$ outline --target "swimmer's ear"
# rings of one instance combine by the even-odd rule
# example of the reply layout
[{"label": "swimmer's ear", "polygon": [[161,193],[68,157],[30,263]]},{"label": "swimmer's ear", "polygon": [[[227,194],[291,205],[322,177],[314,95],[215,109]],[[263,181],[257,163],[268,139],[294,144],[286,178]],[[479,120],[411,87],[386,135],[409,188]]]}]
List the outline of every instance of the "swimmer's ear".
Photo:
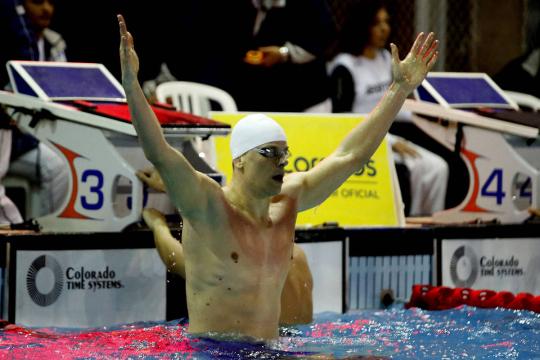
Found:
[{"label": "swimmer's ear", "polygon": [[242,156],[238,159],[238,163],[237,165],[239,169],[242,169],[243,168],[245,164],[244,157]]},{"label": "swimmer's ear", "polygon": [[240,157],[233,160],[233,167],[238,169],[242,169],[244,165],[244,158],[245,157],[241,156]]}]

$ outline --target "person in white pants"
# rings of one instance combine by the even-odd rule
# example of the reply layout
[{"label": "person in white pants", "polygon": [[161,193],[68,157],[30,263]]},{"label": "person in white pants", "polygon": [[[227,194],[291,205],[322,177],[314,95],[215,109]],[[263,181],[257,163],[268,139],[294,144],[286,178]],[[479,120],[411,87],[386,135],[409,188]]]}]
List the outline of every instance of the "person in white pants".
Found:
[{"label": "person in white pants", "polygon": [[11,130],[7,129],[0,129],[0,225],[12,224],[17,223],[21,223],[23,220],[19,211],[12,201],[6,196],[4,187],[1,181],[4,177],[8,169],[11,149]]},{"label": "person in white pants", "polygon": [[24,177],[39,186],[39,209],[34,213],[39,216],[50,214],[59,209],[62,205],[67,195],[69,175],[67,163],[48,146],[40,142],[37,147],[20,156],[16,161],[13,161],[9,167],[9,174]]},{"label": "person in white pants", "polygon": [[449,171],[446,161],[437,155],[405,139],[388,133],[389,141],[392,146],[394,161],[405,165],[409,171],[410,181],[410,206],[409,215],[413,216],[426,215],[430,215],[437,211],[443,210],[445,206],[445,201]]}]

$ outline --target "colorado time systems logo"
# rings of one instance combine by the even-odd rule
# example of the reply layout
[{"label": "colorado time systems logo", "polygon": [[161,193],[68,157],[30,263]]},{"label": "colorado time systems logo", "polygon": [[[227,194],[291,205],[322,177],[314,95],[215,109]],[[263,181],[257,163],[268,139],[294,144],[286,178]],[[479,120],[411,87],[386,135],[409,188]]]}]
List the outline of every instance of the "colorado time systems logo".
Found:
[{"label": "colorado time systems logo", "polygon": [[465,245],[457,248],[452,255],[450,262],[450,275],[453,283],[458,287],[470,287],[476,281],[478,274],[478,262],[477,257],[473,249]]},{"label": "colorado time systems logo", "polygon": [[117,277],[117,273],[113,268],[108,265],[99,268],[80,266],[75,267],[69,266],[63,268],[55,258],[49,255],[41,255],[34,260],[29,267],[26,278],[26,287],[29,295],[33,302],[40,306],[45,307],[50,305],[56,302],[62,292],[71,293],[83,291],[97,292],[118,290],[125,287],[122,280]]},{"label": "colorado time systems logo", "polygon": [[[53,304],[58,298],[62,292],[64,279],[62,270],[57,260],[51,256],[47,255],[41,255],[33,261],[28,270],[26,280],[26,284],[27,290],[32,300],[38,305],[44,307]],[[52,274],[52,287],[50,291],[44,292],[48,289],[39,289],[37,284],[38,282],[38,276],[43,277]],[[50,279],[44,279],[50,281],[44,281],[41,279],[40,283],[51,283]]]}]

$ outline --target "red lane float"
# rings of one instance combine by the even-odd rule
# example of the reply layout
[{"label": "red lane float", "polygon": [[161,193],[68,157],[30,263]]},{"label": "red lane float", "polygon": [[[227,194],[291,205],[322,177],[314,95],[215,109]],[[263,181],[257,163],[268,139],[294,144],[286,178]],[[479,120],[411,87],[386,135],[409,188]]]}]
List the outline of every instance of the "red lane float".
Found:
[{"label": "red lane float", "polygon": [[529,293],[519,293],[516,295],[508,291],[478,290],[467,288],[453,288],[442,286],[435,286],[418,284],[413,286],[411,297],[409,302],[405,304],[406,308],[416,307],[428,310],[443,310],[453,308],[462,305],[467,305],[482,308],[492,308],[499,307],[516,310],[528,310],[540,313],[540,296],[535,296]]}]

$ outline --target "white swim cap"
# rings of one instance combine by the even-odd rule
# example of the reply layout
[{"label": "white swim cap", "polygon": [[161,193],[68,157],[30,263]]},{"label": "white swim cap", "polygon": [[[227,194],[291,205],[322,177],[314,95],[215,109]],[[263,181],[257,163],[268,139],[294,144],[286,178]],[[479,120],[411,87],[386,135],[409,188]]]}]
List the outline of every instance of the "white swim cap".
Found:
[{"label": "white swim cap", "polygon": [[232,158],[235,159],[252,149],[263,144],[276,141],[286,141],[286,136],[284,130],[276,121],[265,115],[261,114],[252,114],[241,119],[234,127],[231,134],[230,145]]}]

